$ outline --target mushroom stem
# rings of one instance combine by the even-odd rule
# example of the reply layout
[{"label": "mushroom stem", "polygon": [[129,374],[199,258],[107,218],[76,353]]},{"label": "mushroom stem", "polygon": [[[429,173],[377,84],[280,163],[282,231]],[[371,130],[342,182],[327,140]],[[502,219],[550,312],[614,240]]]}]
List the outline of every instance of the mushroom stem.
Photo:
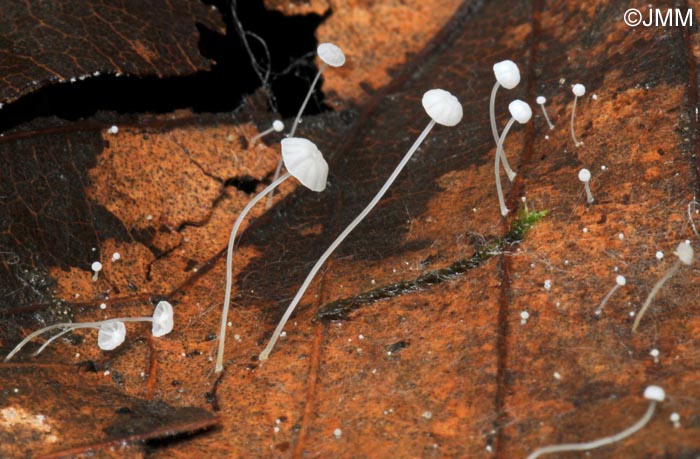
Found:
[{"label": "mushroom stem", "polygon": [[643,416],[635,424],[624,430],[614,435],[583,443],[572,443],[548,446],[539,448],[532,452],[526,459],[534,459],[543,455],[547,454],[570,451],[584,451],[593,449],[614,443],[630,436],[638,431],[647,424],[653,415],[657,404],[657,400],[650,400],[649,407]]},{"label": "mushroom stem", "polygon": [[672,277],[682,264],[681,260],[677,260],[667,273],[658,280],[647,297],[642,307],[636,316],[632,329],[632,333],[636,332],[642,318],[649,307],[652,300],[665,283]]},{"label": "mushroom stem", "polygon": [[373,209],[389,188],[415,152],[437,122],[432,119],[416,140],[382,187],[367,206],[360,213],[331,244],[318,260],[309,273],[287,309],[273,333],[265,349],[259,354],[259,361],[263,361],[267,360],[288,320],[323,264],[350,233],[369,213]]},{"label": "mushroom stem", "polygon": [[[496,123],[495,116],[495,100],[497,91],[501,84],[497,81],[494,86],[491,93],[489,111],[490,109],[490,117],[492,132],[496,146],[499,142],[499,136]],[[504,153],[503,150],[500,154],[504,169],[506,172],[510,181],[513,181],[516,174],[512,169]]]},{"label": "mushroom stem", "polygon": [[594,202],[594,198],[591,191],[590,187],[590,183],[591,182],[587,181],[585,182],[584,183],[584,187],[587,197],[587,203],[591,204],[592,203]]},{"label": "mushroom stem", "polygon": [[540,103],[540,102],[537,103],[540,105],[543,112],[544,117],[547,123],[550,130],[554,130],[554,126],[551,121],[549,117],[545,107],[544,102]]},{"label": "mushroom stem", "polygon": [[225,296],[220,329],[218,349],[215,367],[215,372],[220,373],[223,369],[223,361],[228,314],[230,306],[232,283],[232,258],[236,235],[243,220],[252,207],[269,193],[286,180],[291,177],[291,173],[287,172],[273,182],[250,201],[242,211],[236,220],[230,235],[227,252],[226,265],[227,266]]},{"label": "mushroom stem", "polygon": [[506,136],[515,121],[515,118],[511,118],[507,124],[497,143],[497,152],[495,158],[495,174],[497,191],[498,197],[501,214],[504,218],[508,213],[509,211],[506,206],[504,200],[500,179],[499,163],[503,149],[503,143]]},{"label": "mushroom stem", "polygon": [[[284,163],[282,158],[279,159],[275,172],[273,176],[273,181],[277,180],[278,176],[279,178]],[[274,200],[273,201],[274,193],[275,192],[271,192],[268,197],[266,204],[266,209],[270,209],[272,207]]]},{"label": "mushroom stem", "polygon": [[326,63],[322,63],[316,75],[298,112],[294,121],[291,129],[287,137],[294,137],[295,132],[297,127],[299,123],[304,110],[309,101],[314,88],[318,81],[323,71],[327,65]]},{"label": "mushroom stem", "polygon": [[250,143],[251,146],[255,144],[256,141],[260,138],[269,134],[275,130],[274,127],[270,127],[251,138]]},{"label": "mushroom stem", "polygon": [[616,278],[616,283],[611,289],[608,293],[603,299],[598,307],[595,312],[596,315],[600,315],[604,306],[606,305],[608,301],[615,292],[622,286],[626,285],[626,280],[624,276],[618,275]]}]

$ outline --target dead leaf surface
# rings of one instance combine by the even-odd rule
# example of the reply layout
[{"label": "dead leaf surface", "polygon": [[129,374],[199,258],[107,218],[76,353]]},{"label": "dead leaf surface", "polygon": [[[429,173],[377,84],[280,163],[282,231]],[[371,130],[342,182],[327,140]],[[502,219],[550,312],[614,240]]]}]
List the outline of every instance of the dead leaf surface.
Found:
[{"label": "dead leaf surface", "polygon": [[[628,28],[620,18],[631,3],[600,1],[584,5],[554,2],[465,3],[435,39],[353,114],[339,113],[307,119],[300,131],[319,144],[332,166],[328,190],[318,195],[289,184],[275,207],[252,215],[234,257],[235,290],[225,372],[220,379],[212,372],[225,269],[222,253],[237,213],[270,176],[276,162],[276,147],[247,145],[253,126],[188,116],[176,123],[134,124],[112,136],[102,129],[68,126],[6,137],[0,144],[11,163],[7,195],[23,231],[7,231],[3,245],[41,255],[4,263],[5,278],[30,301],[40,301],[41,315],[6,315],[3,348],[64,309],[85,320],[122,315],[149,315],[154,300],[164,297],[175,303],[177,328],[167,337],[152,340],[145,325],[131,328],[124,349],[106,355],[94,349],[91,337],[56,344],[35,361],[74,361],[76,352],[120,375],[119,388],[129,396],[218,410],[222,428],[148,453],[150,457],[521,457],[544,444],[589,440],[620,431],[637,420],[646,408],[640,393],[649,383],[664,386],[669,397],[644,433],[596,452],[597,457],[693,457],[700,449],[696,414],[700,409],[698,336],[700,307],[691,287],[699,280],[696,267],[681,270],[659,294],[637,335],[631,333],[631,315],[673,260],[671,252],[680,240],[698,241],[685,213],[699,186],[694,158],[700,151],[697,123],[697,38],[680,29]],[[318,255],[369,201],[428,121],[419,103],[424,90],[440,86],[456,94],[465,106],[465,119],[455,128],[437,127],[375,210],[341,246],[312,285],[269,362],[255,360],[276,322]],[[486,113],[493,80],[491,64],[507,57],[518,61],[524,79],[516,90],[499,92],[497,110],[503,127],[508,100],[545,94],[556,129],[549,132],[537,108],[532,122],[509,133],[505,149],[519,176],[506,187],[511,217],[500,219],[493,181],[494,146]],[[550,211],[523,240],[491,253],[488,249],[510,232],[522,195],[533,209]],[[331,303],[394,287],[393,294],[352,306],[341,321],[314,320],[316,311]],[[487,254],[478,264],[432,284],[418,284],[420,276],[471,260],[475,253]],[[574,148],[568,124],[573,99],[569,87],[579,81],[589,90],[576,109],[576,133],[585,145]],[[593,312],[620,272],[629,282],[597,317]],[[591,169],[595,204],[588,205],[576,175],[581,166]],[[31,190],[47,181],[66,190],[40,199]],[[96,257],[107,262],[100,280],[92,283],[88,265]],[[29,267],[39,271],[32,289],[16,279]],[[675,428],[667,419],[672,411],[681,414],[681,428]],[[58,162],[60,174],[48,169],[46,157]],[[109,261],[114,250],[124,255],[117,263]],[[648,354],[658,348],[658,363]]]}]

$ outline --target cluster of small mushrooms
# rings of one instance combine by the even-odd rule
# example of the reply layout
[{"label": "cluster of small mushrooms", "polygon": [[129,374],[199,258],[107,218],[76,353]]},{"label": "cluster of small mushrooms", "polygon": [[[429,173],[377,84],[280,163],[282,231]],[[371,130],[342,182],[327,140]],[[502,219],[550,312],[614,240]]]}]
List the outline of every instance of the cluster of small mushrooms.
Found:
[{"label": "cluster of small mushrooms", "polygon": [[[306,106],[322,73],[327,66],[340,68],[345,62],[345,55],[339,47],[331,43],[322,43],[317,50],[322,63],[301,106],[289,132],[281,142],[281,157],[272,182],[246,205],[235,221],[229,239],[226,260],[226,283],[215,367],[216,374],[223,370],[226,329],[231,299],[233,254],[237,235],[244,218],[255,205],[267,195],[269,206],[273,192],[280,184],[293,177],[310,190],[321,193],[326,187],[328,165],[318,147],[308,139],[294,136]],[[353,221],[340,233],[314,265],[300,287],[273,333],[267,345],[259,355],[259,362],[267,360],[290,317],[318,272],[333,252],[378,203],[436,124],[451,127],[457,125],[463,117],[462,106],[455,96],[442,89],[431,89],[422,96],[422,104],[429,118],[428,123],[375,196]],[[31,333],[6,356],[5,361],[10,359],[35,337],[54,330],[60,330],[47,340],[33,355],[41,353],[49,344],[68,333],[78,329],[93,328],[98,330],[98,347],[103,350],[113,350],[125,340],[126,322],[152,322],[152,335],[160,338],[173,330],[173,309],[169,302],[159,301],[151,317],[116,318],[95,322],[54,324]],[[495,102],[499,87],[511,90],[520,83],[520,73],[516,64],[508,59],[497,63],[493,67],[496,82],[491,92],[489,112],[492,132],[496,148],[494,169],[497,194],[501,214],[504,218],[510,211],[505,204],[500,178],[501,165],[511,183],[517,175],[509,163],[504,148],[506,136],[515,123],[525,124],[532,118],[532,110],[526,102],[515,99],[508,106],[511,117],[499,135],[496,121]],[[586,443],[555,445],[536,449],[526,459],[534,459],[545,454],[566,451],[583,451],[610,444],[627,437],[643,427],[651,419],[657,403],[665,400],[664,390],[657,386],[648,386],[643,395],[650,401],[648,410],[637,423],[617,434]],[[635,332],[654,297],[669,278],[683,265],[690,265],[695,254],[688,241],[679,243],[675,253],[678,260],[654,286],[636,317],[633,327]],[[575,136],[575,111],[578,98],[585,94],[585,86],[576,83],[572,89],[574,100],[571,115],[571,136],[576,147],[583,145]],[[594,314],[599,315],[616,290],[626,285],[626,278],[618,274],[615,286],[605,295]],[[588,204],[595,202],[589,184],[591,178],[590,171],[584,168],[579,171],[578,178],[584,184]],[[261,132],[250,140],[251,146],[263,136],[284,130],[284,122],[275,119],[270,128]],[[538,96],[535,101],[541,108],[549,129],[555,129],[545,109],[546,97]],[[103,266],[96,261],[92,266],[94,282]]]}]

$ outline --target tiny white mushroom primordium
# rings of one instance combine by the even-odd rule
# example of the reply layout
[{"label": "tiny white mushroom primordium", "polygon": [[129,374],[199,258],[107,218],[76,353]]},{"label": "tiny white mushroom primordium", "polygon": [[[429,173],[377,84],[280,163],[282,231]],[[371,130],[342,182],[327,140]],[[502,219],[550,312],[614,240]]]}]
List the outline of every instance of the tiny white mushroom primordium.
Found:
[{"label": "tiny white mushroom primordium", "polygon": [[543,96],[538,96],[536,99],[536,103],[540,106],[543,112],[543,114],[548,125],[550,130],[554,130],[554,126],[550,120],[548,116],[548,114],[544,105],[546,102],[546,98]]},{"label": "tiny white mushroom primordium", "polygon": [[440,89],[433,89],[428,91],[423,95],[422,102],[423,108],[432,119],[418,137],[387,180],[371,201],[331,244],[318,260],[309,273],[282,317],[267,345],[258,357],[261,362],[267,360],[288,320],[321,267],[334,251],[352,231],[369,213],[375,207],[432,129],[436,123],[446,126],[454,126],[460,122],[463,116],[463,109],[457,98],[447,91]]},{"label": "tiny white mushroom primordium", "polygon": [[515,121],[521,124],[525,124],[531,119],[532,111],[528,104],[520,100],[514,100],[509,105],[509,110],[511,114],[511,118],[505,127],[497,143],[497,150],[495,158],[495,174],[497,190],[501,215],[505,217],[509,211],[505,205],[500,179],[499,163],[501,159],[505,159],[505,155],[503,149],[503,144],[508,133]]},{"label": "tiny white mushroom primordium", "polygon": [[282,158],[288,172],[277,179],[252,199],[241,212],[234,224],[229,239],[226,262],[226,282],[225,295],[220,328],[217,356],[215,366],[215,372],[221,372],[223,368],[223,362],[226,330],[231,297],[232,281],[232,258],[237,233],[244,218],[257,202],[290,177],[294,177],[303,185],[313,191],[320,192],[324,190],[326,186],[328,171],[328,165],[315,144],[307,139],[290,137],[281,141]]},{"label": "tiny white mushroom primordium", "polygon": [[[344,65],[346,60],[345,56],[341,48],[332,43],[322,43],[317,48],[317,54],[322,63],[296,116],[291,129],[287,137],[293,138],[302,115],[314,89],[323,71],[327,66],[336,67],[340,67]],[[284,162],[280,160],[277,165],[273,179],[274,182],[279,176]],[[273,193],[270,193],[266,206],[269,210],[273,203]]]},{"label": "tiny white mushroom primordium", "polygon": [[576,147],[582,145],[582,142],[578,141],[575,135],[574,128],[574,124],[575,112],[577,103],[577,99],[585,95],[586,89],[584,85],[578,83],[573,85],[572,90],[575,97],[572,109],[571,120],[571,132],[572,138]]},{"label": "tiny white mushroom primordium", "polygon": [[626,278],[621,275],[616,275],[616,283],[611,289],[608,293],[603,299],[598,307],[595,311],[595,315],[600,315],[604,307],[607,303],[610,298],[614,293],[616,291],[621,287],[626,285]]},{"label": "tiny white mushroom primordium", "polygon": [[644,398],[649,401],[649,406],[643,416],[634,424],[628,428],[616,434],[585,443],[574,443],[554,445],[539,448],[532,452],[526,459],[535,459],[546,454],[574,451],[586,451],[608,445],[617,442],[626,438],[637,432],[647,424],[654,414],[657,404],[665,400],[665,391],[660,386],[651,385],[646,388],[644,392]]},{"label": "tiny white mushroom primordium", "polygon": [[632,332],[636,332],[640,322],[655,296],[664,284],[665,282],[669,280],[682,264],[688,266],[692,264],[694,257],[694,251],[691,245],[686,241],[678,244],[676,251],[674,253],[678,258],[666,274],[659,279],[652,289],[636,317],[632,328]]},{"label": "tiny white mushroom primordium", "polygon": [[59,338],[75,330],[89,328],[98,329],[98,347],[103,350],[112,350],[123,342],[126,333],[124,323],[131,322],[152,322],[152,334],[156,337],[161,337],[171,332],[174,327],[172,306],[166,301],[160,301],[156,307],[151,317],[123,317],[94,322],[70,323],[61,323],[48,326],[34,332],[26,337],[5,357],[4,361],[8,361],[31,340],[35,337],[53,330],[60,329],[61,331],[50,338],[32,355],[36,356],[41,353],[46,347]]},{"label": "tiny white mushroom primordium", "polygon": [[[494,74],[497,81],[494,85],[491,93],[489,110],[491,127],[495,144],[498,145],[499,141],[499,135],[496,123],[495,114],[495,102],[497,90],[501,86],[509,90],[514,88],[520,83],[520,73],[516,64],[510,60],[505,60],[494,64],[493,69]],[[501,160],[510,181],[514,180],[515,174],[503,154]]]},{"label": "tiny white mushroom primordium", "polygon": [[589,170],[583,167],[578,173],[578,179],[583,182],[587,198],[587,202],[590,204],[594,202],[594,198],[591,191],[590,186],[591,174]]},{"label": "tiny white mushroom primordium", "polygon": [[252,137],[250,142],[251,146],[254,145],[257,140],[273,132],[281,132],[284,128],[284,123],[280,120],[274,120],[270,128],[267,129]]}]

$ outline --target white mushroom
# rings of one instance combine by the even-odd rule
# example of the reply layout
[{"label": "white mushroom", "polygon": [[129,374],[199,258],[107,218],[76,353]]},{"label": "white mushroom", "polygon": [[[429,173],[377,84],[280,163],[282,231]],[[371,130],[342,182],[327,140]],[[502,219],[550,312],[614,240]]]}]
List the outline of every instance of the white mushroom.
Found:
[{"label": "white mushroom", "polygon": [[573,85],[572,91],[575,97],[572,109],[571,122],[571,132],[572,138],[576,147],[582,145],[582,142],[579,142],[576,138],[574,130],[574,120],[577,101],[578,97],[582,97],[585,93],[586,89],[584,85],[578,83]]},{"label": "white mushroom", "polygon": [[541,106],[542,111],[550,130],[554,130],[554,126],[550,120],[547,113],[546,109],[544,105],[546,102],[546,98],[543,96],[538,96],[536,99],[536,103]]},{"label": "white mushroom", "polygon": [[453,126],[461,121],[463,114],[462,107],[457,98],[448,92],[441,89],[428,90],[423,96],[422,104],[431,120],[413,144],[379,191],[370,202],[331,244],[318,260],[309,273],[282,317],[267,345],[258,357],[261,362],[267,360],[285,326],[291,315],[321,267],[334,251],[352,231],[369,213],[377,204],[392,184],[436,123],[446,126]]},{"label": "white mushroom", "polygon": [[591,178],[591,174],[589,170],[583,167],[578,174],[578,179],[585,184],[584,186],[587,197],[587,202],[590,204],[594,202],[594,199],[589,185]]},{"label": "white mushroom", "polygon": [[[494,85],[491,93],[489,110],[491,127],[495,144],[498,145],[499,137],[495,116],[495,104],[496,94],[500,85],[509,90],[516,87],[520,81],[520,73],[516,64],[510,60],[505,60],[494,64],[493,69],[494,74],[497,81]],[[502,159],[504,168],[511,182],[515,176],[505,156]]]},{"label": "white mushroom", "polygon": [[252,137],[250,142],[251,146],[254,145],[257,140],[273,132],[281,132],[284,128],[284,123],[280,120],[274,120],[271,126],[267,129]]},{"label": "white mushroom", "polygon": [[683,264],[688,266],[692,264],[694,257],[694,251],[691,245],[686,241],[678,244],[676,251],[674,253],[678,258],[666,274],[659,279],[652,289],[636,317],[631,331],[635,333],[641,320],[651,303],[651,302],[666,281],[668,281],[679,268]]},{"label": "white mushroom", "polygon": [[634,424],[628,428],[616,434],[585,443],[573,443],[554,445],[539,448],[532,452],[526,459],[535,459],[546,454],[557,453],[571,451],[586,451],[608,445],[617,442],[626,438],[637,432],[647,424],[652,417],[655,411],[657,403],[664,401],[665,397],[665,392],[661,387],[652,385],[647,387],[644,392],[644,397],[650,402],[647,410],[643,416]]},{"label": "white mushroom", "polygon": [[504,129],[497,143],[497,150],[495,158],[495,172],[497,191],[501,214],[504,218],[510,212],[505,205],[504,199],[501,186],[500,177],[499,164],[502,159],[505,163],[505,154],[503,148],[504,141],[515,120],[522,125],[531,119],[532,111],[528,104],[520,100],[514,100],[509,105],[509,110],[511,114],[511,118]]},{"label": "white mushroom", "polygon": [[215,367],[215,372],[221,372],[223,368],[223,360],[225,345],[225,338],[231,297],[232,281],[232,259],[236,235],[243,220],[256,203],[290,177],[295,177],[303,185],[313,191],[320,192],[324,190],[326,186],[328,171],[328,165],[321,153],[313,142],[303,138],[286,138],[281,141],[282,158],[288,172],[283,175],[273,182],[250,201],[242,211],[235,222],[229,239],[226,262],[227,267],[225,295],[219,337],[219,342]]}]

